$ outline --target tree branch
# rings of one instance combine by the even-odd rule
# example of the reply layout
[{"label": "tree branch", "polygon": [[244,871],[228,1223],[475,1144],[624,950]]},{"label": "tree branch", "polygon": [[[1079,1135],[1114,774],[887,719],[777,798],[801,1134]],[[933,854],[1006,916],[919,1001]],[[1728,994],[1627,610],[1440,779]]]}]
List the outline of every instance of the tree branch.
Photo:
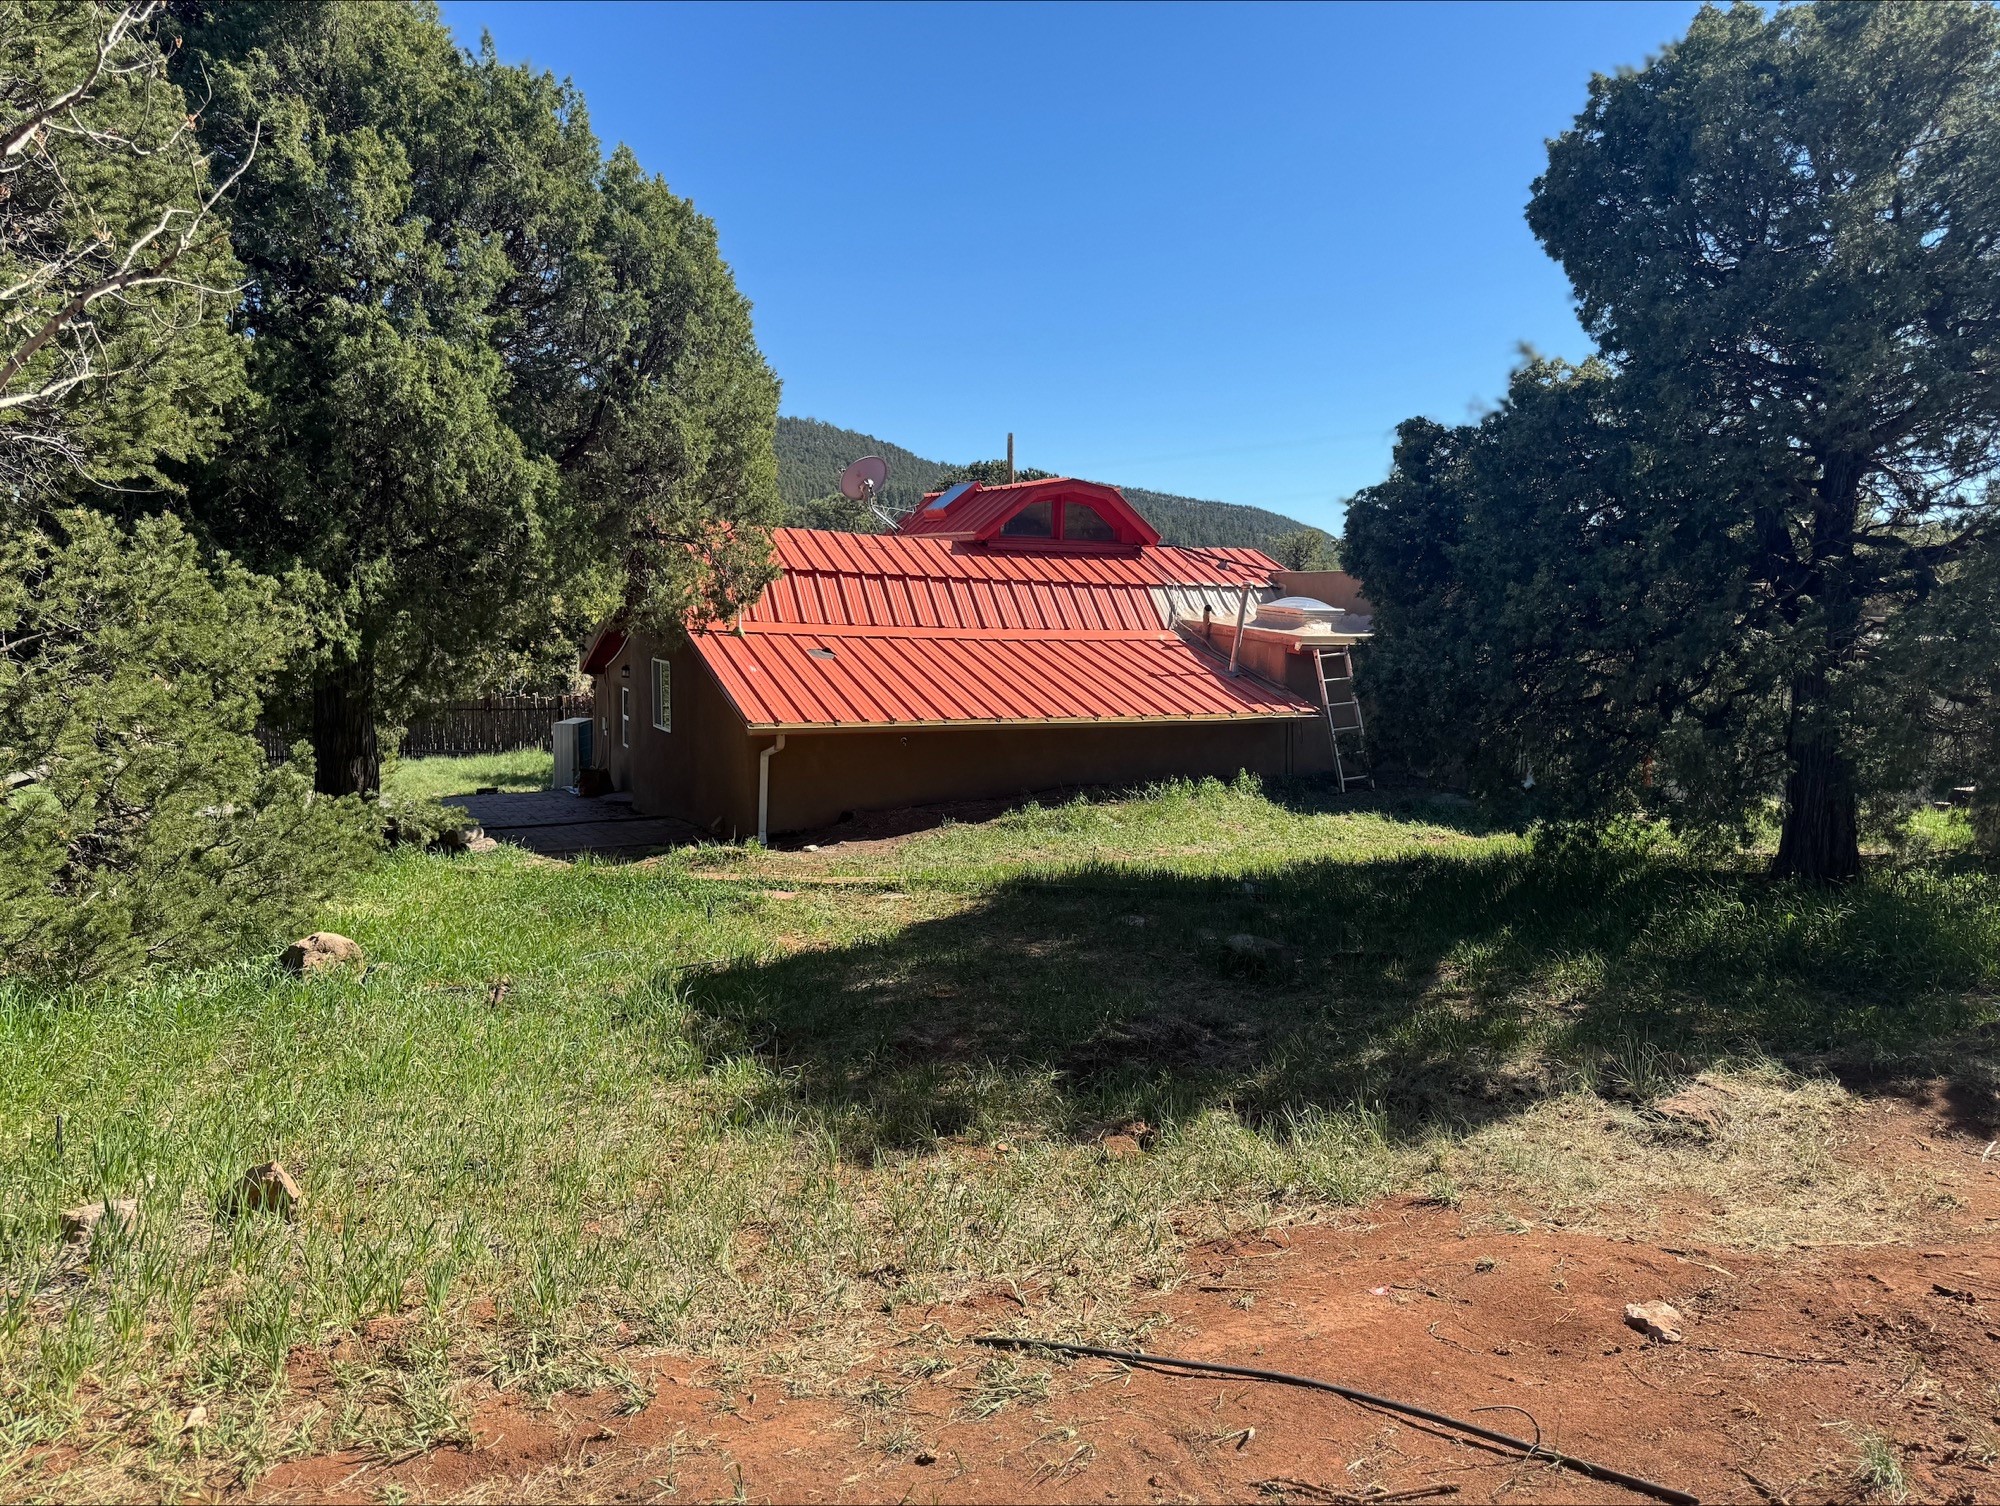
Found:
[{"label": "tree branch", "polygon": [[137,8],[127,5],[114,21],[109,31],[99,44],[97,56],[87,76],[72,89],[27,115],[0,137],[0,157],[12,157],[22,152],[40,127],[55,116],[69,109],[82,100],[104,72],[110,54],[131,28],[149,19],[158,10],[161,0],[146,0],[145,4]]}]

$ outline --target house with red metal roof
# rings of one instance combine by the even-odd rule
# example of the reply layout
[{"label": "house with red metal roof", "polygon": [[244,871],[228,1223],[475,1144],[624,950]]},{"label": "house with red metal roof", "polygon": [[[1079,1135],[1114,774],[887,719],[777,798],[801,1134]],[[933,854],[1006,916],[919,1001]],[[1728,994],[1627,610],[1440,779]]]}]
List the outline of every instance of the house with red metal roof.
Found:
[{"label": "house with red metal roof", "polygon": [[1367,634],[1368,620],[1345,577],[1311,576],[1342,603],[1307,602],[1306,621],[1279,599],[1302,584],[1257,550],[1171,548],[1114,487],[1058,478],[1001,486],[963,484],[930,496],[890,534],[780,528],[772,535],[780,575],[731,622],[706,624],[673,643],[607,626],[591,645],[582,666],[595,682],[594,764],[645,813],[676,816],[730,838],[816,828],[864,811],[1182,776],[1334,772],[1360,721],[1346,651]]}]

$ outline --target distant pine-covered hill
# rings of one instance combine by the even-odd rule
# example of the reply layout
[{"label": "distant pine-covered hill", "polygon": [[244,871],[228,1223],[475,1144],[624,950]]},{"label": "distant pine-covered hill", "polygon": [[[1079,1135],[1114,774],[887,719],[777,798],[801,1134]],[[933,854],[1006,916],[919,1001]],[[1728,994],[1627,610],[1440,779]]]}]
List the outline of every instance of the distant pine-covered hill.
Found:
[{"label": "distant pine-covered hill", "polygon": [[788,509],[795,510],[807,502],[837,493],[840,474],[855,459],[871,454],[880,456],[889,465],[889,476],[881,500],[896,513],[915,507],[937,478],[954,468],[925,458],[887,441],[815,419],[779,416],[776,440],[780,496]]},{"label": "distant pine-covered hill", "polygon": [[[862,455],[877,454],[889,464],[889,477],[881,496],[886,507],[899,512],[915,506],[938,481],[963,467],[927,459],[890,442],[815,419],[780,416],[776,439],[780,494],[790,514],[802,523],[853,528],[870,526],[856,507],[851,519],[806,505],[836,493],[840,474],[847,464]],[[1254,547],[1268,550],[1280,540],[1306,533],[1325,534],[1301,522],[1265,509],[1123,486],[1123,495],[1172,544],[1191,547]]]}]

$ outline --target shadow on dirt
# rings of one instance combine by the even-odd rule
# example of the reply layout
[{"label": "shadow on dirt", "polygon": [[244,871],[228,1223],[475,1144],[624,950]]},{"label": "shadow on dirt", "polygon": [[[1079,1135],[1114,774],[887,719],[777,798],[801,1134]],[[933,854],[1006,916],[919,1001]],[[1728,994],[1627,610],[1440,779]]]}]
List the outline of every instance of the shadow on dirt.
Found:
[{"label": "shadow on dirt", "polygon": [[[1880,874],[1836,894],[1815,893],[1700,864],[1670,849],[1604,847],[1303,864],[1246,882],[1092,868],[996,885],[960,913],[912,925],[880,941],[738,965],[691,979],[686,988],[716,1054],[752,1051],[777,1066],[782,1095],[760,1111],[831,1113],[855,1154],[913,1148],[956,1133],[999,1135],[1020,1122],[1056,1123],[1075,1133],[1128,1114],[1161,1124],[1219,1106],[1261,1123],[1364,1103],[1381,1108],[1398,1134],[1481,1121],[1582,1082],[1612,1096],[1649,1100],[1711,1064],[1762,1056],[1881,1064],[1922,1055],[1989,1022],[2000,941],[2000,881],[1983,874],[1961,883],[1931,871]],[[1970,1117],[1991,1116],[1992,1079],[1968,1057],[1954,1080]]]}]

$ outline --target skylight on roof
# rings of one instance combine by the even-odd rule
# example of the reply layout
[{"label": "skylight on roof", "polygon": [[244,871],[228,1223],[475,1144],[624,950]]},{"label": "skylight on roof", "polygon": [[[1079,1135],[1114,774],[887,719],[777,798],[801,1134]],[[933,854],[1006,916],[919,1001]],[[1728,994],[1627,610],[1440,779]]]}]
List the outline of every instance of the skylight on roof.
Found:
[{"label": "skylight on roof", "polygon": [[927,511],[940,511],[946,509],[973,486],[973,482],[960,482],[948,488],[928,505]]}]

